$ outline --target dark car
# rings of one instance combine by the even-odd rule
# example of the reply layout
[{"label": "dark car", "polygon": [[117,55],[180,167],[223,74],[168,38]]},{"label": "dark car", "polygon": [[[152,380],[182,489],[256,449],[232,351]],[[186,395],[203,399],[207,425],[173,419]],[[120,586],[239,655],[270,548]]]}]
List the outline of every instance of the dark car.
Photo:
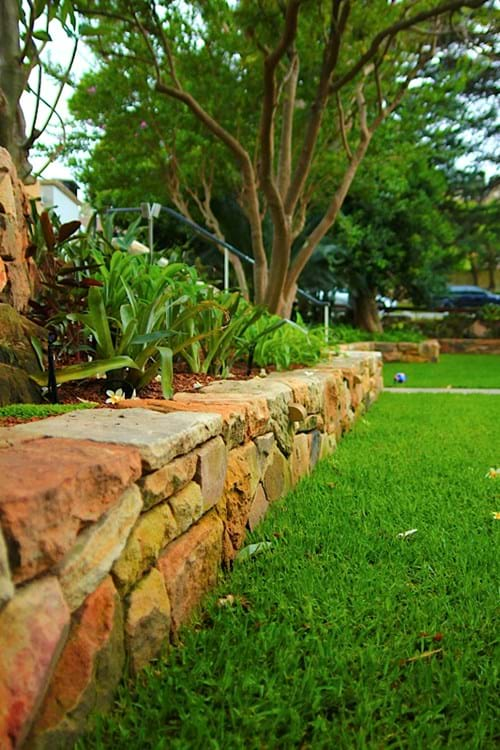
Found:
[{"label": "dark car", "polygon": [[442,308],[471,308],[480,307],[489,304],[496,304],[500,305],[500,295],[496,294],[477,286],[457,285],[450,285],[443,296],[435,300],[434,306]]}]

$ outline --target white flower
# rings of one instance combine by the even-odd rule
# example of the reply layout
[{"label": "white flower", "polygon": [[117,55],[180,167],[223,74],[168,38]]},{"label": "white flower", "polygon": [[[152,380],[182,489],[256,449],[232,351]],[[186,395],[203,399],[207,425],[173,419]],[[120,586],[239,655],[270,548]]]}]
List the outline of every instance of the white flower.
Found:
[{"label": "white flower", "polygon": [[161,383],[162,379],[161,374],[157,374],[155,377],[155,381]]},{"label": "white flower", "polygon": [[145,255],[150,253],[150,249],[142,243],[134,239],[130,244],[128,248],[128,253],[134,255]]},{"label": "white flower", "polygon": [[261,368],[259,373],[259,377],[265,377],[267,376],[267,372],[265,368]]},{"label": "white flower", "polygon": [[98,372],[100,373],[96,373],[95,378],[98,379],[106,379],[107,377],[106,373],[104,373]]},{"label": "white flower", "polygon": [[199,389],[203,388],[203,384],[198,381],[197,381],[193,383],[193,388],[198,389]]},{"label": "white flower", "polygon": [[500,468],[495,468],[491,467],[488,472],[485,476],[488,478],[493,479],[500,478]]},{"label": "white flower", "polygon": [[124,391],[120,388],[115,391],[109,390],[106,391],[106,395],[109,397],[106,399],[106,403],[117,404],[122,401],[126,398]]}]

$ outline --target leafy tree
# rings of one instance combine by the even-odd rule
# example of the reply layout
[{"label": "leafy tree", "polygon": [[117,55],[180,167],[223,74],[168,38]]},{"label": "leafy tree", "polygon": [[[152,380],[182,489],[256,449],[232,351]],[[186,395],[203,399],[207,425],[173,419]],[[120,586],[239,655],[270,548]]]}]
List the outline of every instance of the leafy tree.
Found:
[{"label": "leafy tree", "polygon": [[[94,50],[107,59],[117,59],[129,69],[136,63],[155,94],[176,103],[189,115],[189,127],[175,132],[190,133],[186,142],[190,150],[194,133],[204,156],[213,150],[215,159],[205,167],[205,175],[227,173],[223,180],[233,183],[249,224],[254,260],[254,298],[281,314],[288,314],[295,296],[298,278],[315,248],[333,226],[358,169],[379,126],[394,113],[411,84],[440,51],[448,49],[458,35],[476,44],[475,33],[486,28],[486,0],[449,0],[353,3],[348,0],[291,0],[287,2],[246,0],[236,4],[225,1],[183,3],[115,0],[83,0],[75,5],[91,21],[85,32],[92,35]],[[310,202],[324,195],[324,213],[309,234],[303,235]],[[265,218],[272,224],[271,241],[265,245]],[[170,165],[176,163],[165,137]],[[301,242],[295,253],[291,252],[299,237]]]},{"label": "leafy tree", "polygon": [[[9,151],[21,179],[27,182],[34,181],[30,176],[32,169],[28,159],[29,151],[46,129],[56,110],[75,58],[78,42],[75,38],[72,51],[68,58],[68,64],[65,70],[52,68],[52,72],[59,81],[59,89],[52,103],[47,102],[43,95],[43,77],[48,68],[43,62],[43,53],[51,41],[50,27],[53,22],[59,22],[73,39],[76,20],[71,0],[3,0],[0,4],[0,27],[2,34],[0,45],[0,145]],[[30,132],[26,132],[26,124],[20,101],[25,90],[34,93],[36,99],[35,114]],[[40,106],[43,102],[48,108],[48,114],[40,119]],[[36,84],[33,89],[28,80],[36,71]]]}]

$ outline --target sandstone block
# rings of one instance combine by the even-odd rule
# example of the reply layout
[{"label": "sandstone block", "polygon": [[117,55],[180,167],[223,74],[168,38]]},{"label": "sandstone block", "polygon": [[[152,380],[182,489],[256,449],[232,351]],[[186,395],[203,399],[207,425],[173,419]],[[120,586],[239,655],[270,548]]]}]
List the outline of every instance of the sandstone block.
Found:
[{"label": "sandstone block", "polygon": [[31,380],[26,372],[19,368],[0,363],[0,406],[18,403],[42,403],[43,399],[40,388]]},{"label": "sandstone block", "polygon": [[236,447],[247,439],[251,439],[256,436],[268,432],[270,428],[270,414],[267,401],[262,395],[258,396],[254,394],[251,397],[243,393],[238,393],[233,391],[214,394],[203,391],[195,394],[187,393],[176,393],[173,400],[190,410],[194,407],[198,409],[213,410],[221,414],[225,420],[227,414],[237,416],[238,420],[237,424],[228,431],[222,433],[228,448]]},{"label": "sandstone block", "polygon": [[129,596],[125,630],[126,644],[131,670],[135,674],[152,660],[160,655],[169,640],[171,618],[170,605],[163,577],[157,568],[153,568],[138,584]]},{"label": "sandstone block", "polygon": [[59,437],[72,438],[80,440],[90,438],[97,442],[115,443],[136,448],[139,452],[144,466],[148,470],[157,469],[167,464],[178,456],[187,453],[210,438],[220,434],[222,427],[222,418],[217,414],[204,413],[196,414],[184,412],[164,414],[146,409],[132,408],[124,410],[112,410],[108,409],[76,411],[46,420],[16,426],[10,429],[15,434],[44,437]]},{"label": "sandstone block", "polygon": [[310,467],[312,470],[320,458],[322,441],[322,434],[319,430],[315,430],[308,434],[309,452]]},{"label": "sandstone block", "polygon": [[196,451],[198,459],[195,477],[195,481],[200,485],[203,502],[203,508],[204,512],[208,510],[218,503],[222,495],[225,480],[227,463],[227,448],[220,436],[211,440]]},{"label": "sandstone block", "polygon": [[6,545],[1,528],[0,529],[0,609],[11,599],[14,594],[14,586],[12,580]]},{"label": "sandstone block", "polygon": [[74,619],[67,641],[58,663],[39,715],[35,723],[28,742],[29,747],[35,750],[53,750],[73,748],[76,740],[84,731],[91,713],[95,711],[104,712],[111,708],[115,691],[123,672],[124,663],[123,618],[121,601],[109,575],[86,600]]},{"label": "sandstone block", "polygon": [[0,519],[10,551],[12,571],[15,581],[22,582],[48,569],[60,561],[73,545],[82,527],[94,522],[118,502],[123,492],[140,474],[141,465],[139,453],[132,449],[111,445],[98,445],[90,441],[77,441],[57,438],[48,440],[35,440],[18,444],[10,449],[0,451],[0,474],[2,481],[0,492]]},{"label": "sandstone block", "polygon": [[250,530],[253,531],[264,518],[269,508],[269,504],[262,484],[260,482],[251,505],[248,518],[248,525]]},{"label": "sandstone block", "polygon": [[66,638],[70,616],[57,579],[53,577],[46,577],[32,583],[21,589],[0,613],[0,747],[4,750],[10,750],[21,746],[29,730],[33,719],[43,699],[51,676]]},{"label": "sandstone block", "polygon": [[229,452],[223,499],[223,515],[227,532],[234,550],[239,549],[244,541],[246,528],[251,507],[260,479],[260,475],[257,449],[254,443],[250,442]]},{"label": "sandstone block", "polygon": [[179,534],[185,531],[196,521],[202,516],[204,503],[200,487],[197,483],[191,481],[188,485],[169,499],[169,503],[172,510]]},{"label": "sandstone block", "polygon": [[90,593],[94,591],[109,572],[125,547],[128,537],[142,509],[142,500],[137,486],[133,485],[124,492],[118,504],[107,513],[95,524],[84,530],[78,537],[75,544],[59,565],[58,574],[63,592],[71,611],[76,610]]},{"label": "sandstone block", "polygon": [[280,448],[287,454],[291,452],[292,438],[291,428],[288,417],[288,405],[293,399],[292,389],[287,385],[275,379],[268,378],[256,378],[246,381],[219,381],[211,384],[202,389],[201,394],[219,395],[224,394],[224,398],[234,395],[241,395],[251,401],[258,397],[262,397],[266,399],[270,417],[269,424],[263,432],[273,431]]},{"label": "sandstone block", "polygon": [[275,447],[271,454],[268,466],[264,475],[263,484],[268,501],[271,503],[283,496],[291,489],[291,481],[290,468],[288,462],[279,449]]},{"label": "sandstone block", "polygon": [[165,501],[140,516],[130,534],[123,551],[112,567],[112,573],[117,586],[122,594],[129,591],[141,577],[156,561],[160,552],[166,544],[181,533],[168,502]]},{"label": "sandstone block", "polygon": [[143,496],[144,508],[146,510],[168,498],[188,484],[193,478],[196,470],[197,462],[197,453],[191,452],[174,460],[160,469],[144,476],[137,482]]},{"label": "sandstone block", "polygon": [[290,464],[292,483],[294,486],[299,480],[299,479],[308,474],[310,470],[310,451],[308,435],[305,433],[298,433],[294,439],[293,450],[290,459]]},{"label": "sandstone block", "polygon": [[321,436],[320,459],[325,458],[330,455],[335,451],[337,444],[337,439],[335,435],[331,433],[329,434],[324,434]]},{"label": "sandstone block", "polygon": [[292,389],[294,400],[303,405],[309,415],[323,411],[323,390],[322,383],[315,369],[299,369],[286,372],[277,372],[271,373],[268,377],[274,380],[284,383]]},{"label": "sandstone block", "polygon": [[227,446],[232,447],[244,442],[247,430],[246,417],[246,409],[245,404],[219,402],[211,400],[209,404],[202,400],[196,400],[197,394],[179,393],[174,396],[175,400],[143,399],[132,402],[124,401],[119,404],[120,408],[134,408],[138,407],[151,409],[160,412],[169,413],[182,411],[203,413],[210,412],[219,414],[222,419],[222,429],[221,434]]},{"label": "sandstone block", "polygon": [[262,477],[266,471],[269,460],[276,442],[273,433],[268,433],[265,435],[256,437],[254,441],[257,449],[257,457],[259,469],[259,475]]},{"label": "sandstone block", "polygon": [[163,576],[171,606],[171,626],[174,633],[186,622],[204,594],[216,584],[221,561],[222,547],[223,523],[214,511],[211,511],[179,538],[173,541],[159,560],[158,567]]}]

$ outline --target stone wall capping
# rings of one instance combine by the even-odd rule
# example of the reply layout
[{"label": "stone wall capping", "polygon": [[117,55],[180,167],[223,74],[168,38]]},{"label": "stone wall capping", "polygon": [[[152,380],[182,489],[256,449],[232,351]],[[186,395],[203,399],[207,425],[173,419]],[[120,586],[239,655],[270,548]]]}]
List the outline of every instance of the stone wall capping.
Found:
[{"label": "stone wall capping", "polygon": [[128,410],[105,409],[93,410],[80,410],[41,421],[18,425],[11,429],[14,435],[69,438],[119,444],[134,447],[139,451],[144,466],[148,469],[156,469],[168,463],[176,457],[188,452],[210,438],[220,434],[222,427],[222,420],[219,414],[201,413],[196,415],[180,412],[166,415],[148,409],[132,408]]}]

